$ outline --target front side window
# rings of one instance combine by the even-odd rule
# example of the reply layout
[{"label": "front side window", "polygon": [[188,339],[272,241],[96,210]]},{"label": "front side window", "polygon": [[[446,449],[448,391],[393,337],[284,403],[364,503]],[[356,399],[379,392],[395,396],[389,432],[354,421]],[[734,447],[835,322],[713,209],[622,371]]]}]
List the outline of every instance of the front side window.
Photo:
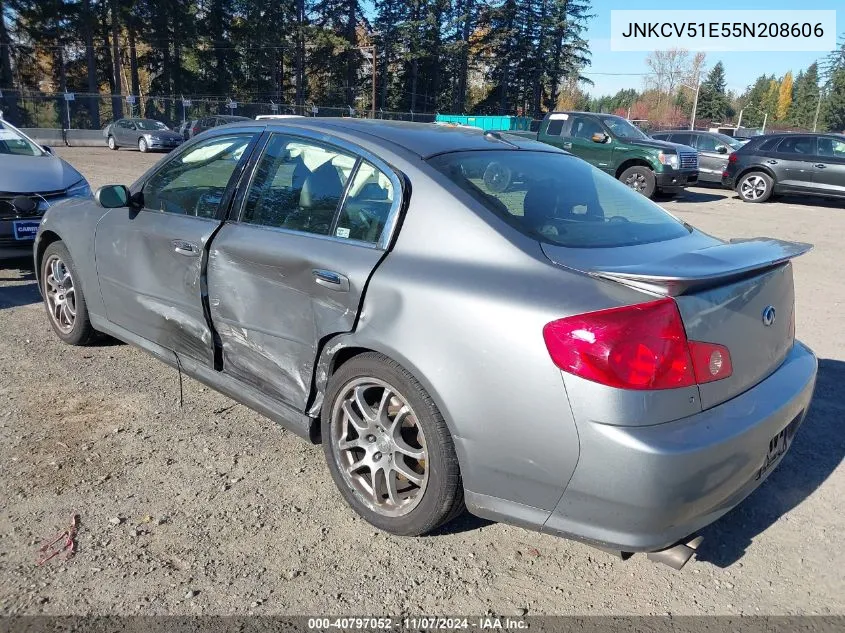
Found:
[{"label": "front side window", "polygon": [[138,129],[146,131],[157,131],[168,130],[168,127],[162,122],[154,120],[148,119],[140,119],[134,122]]},{"label": "front side window", "polygon": [[647,139],[646,134],[622,117],[616,116],[604,116],[601,120],[613,133],[616,137],[627,139]]},{"label": "front side window", "polygon": [[689,234],[688,228],[657,205],[610,176],[575,157],[548,152],[519,150],[515,151],[484,151],[448,153],[429,159],[430,164],[478,201],[488,210],[522,233],[549,244],[577,248],[618,247],[670,240]]},{"label": "front side window", "polygon": [[717,145],[723,145],[722,143],[718,143],[715,137],[707,135],[702,134],[698,136],[698,140],[697,147],[700,151],[713,152],[717,152]]},{"label": "front side window", "polygon": [[604,132],[600,124],[592,119],[584,117],[579,117],[574,119],[572,125],[572,136],[578,138],[590,140],[594,134]]},{"label": "front side window", "polygon": [[356,163],[356,157],[337,148],[314,141],[278,134],[273,134],[257,166],[254,178],[246,197],[242,218],[243,222],[322,235],[330,235],[336,211],[341,201],[347,182]]},{"label": "front side window", "polygon": [[845,139],[841,140],[829,137],[818,137],[819,155],[834,158],[845,159]]},{"label": "front side window", "polygon": [[211,138],[195,145],[163,166],[143,187],[144,207],[148,210],[207,218],[216,217],[230,180],[252,139],[252,133]]}]

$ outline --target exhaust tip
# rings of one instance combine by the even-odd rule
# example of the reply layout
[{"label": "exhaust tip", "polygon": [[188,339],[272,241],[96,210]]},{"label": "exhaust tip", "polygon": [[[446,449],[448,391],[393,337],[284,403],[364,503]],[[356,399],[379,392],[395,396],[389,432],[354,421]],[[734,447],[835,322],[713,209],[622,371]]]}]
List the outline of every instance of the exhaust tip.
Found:
[{"label": "exhaust tip", "polygon": [[646,557],[653,562],[665,564],[676,570],[681,570],[690,559],[703,541],[703,536],[698,536],[692,537],[686,541],[656,552],[649,552]]}]

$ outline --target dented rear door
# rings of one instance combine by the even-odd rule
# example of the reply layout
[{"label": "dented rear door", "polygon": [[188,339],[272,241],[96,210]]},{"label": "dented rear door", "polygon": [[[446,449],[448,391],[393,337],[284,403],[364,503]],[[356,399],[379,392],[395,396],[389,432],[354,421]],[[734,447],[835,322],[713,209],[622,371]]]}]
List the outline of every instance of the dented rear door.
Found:
[{"label": "dented rear door", "polygon": [[222,372],[302,411],[306,406],[319,347],[329,336],[354,329],[367,282],[384,254],[393,216],[401,199],[398,179],[385,166],[375,167],[376,158],[364,159],[351,147],[334,145],[321,140],[278,133],[271,135],[255,168],[253,178],[239,203],[237,218],[224,224],[211,244],[207,271],[210,315],[222,349]]}]

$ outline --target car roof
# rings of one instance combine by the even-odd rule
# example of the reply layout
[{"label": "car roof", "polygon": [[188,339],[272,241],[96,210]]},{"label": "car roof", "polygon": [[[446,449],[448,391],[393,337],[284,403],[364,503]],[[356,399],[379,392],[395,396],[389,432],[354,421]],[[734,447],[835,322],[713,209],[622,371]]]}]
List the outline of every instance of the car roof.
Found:
[{"label": "car roof", "polygon": [[270,130],[275,128],[286,129],[298,127],[316,131],[341,133],[348,137],[370,142],[376,139],[398,145],[423,158],[450,152],[480,150],[509,150],[528,149],[558,153],[565,153],[551,146],[521,137],[495,132],[486,132],[478,128],[439,126],[429,123],[364,119],[308,117],[276,120],[270,119],[240,123],[240,125],[265,127]]}]

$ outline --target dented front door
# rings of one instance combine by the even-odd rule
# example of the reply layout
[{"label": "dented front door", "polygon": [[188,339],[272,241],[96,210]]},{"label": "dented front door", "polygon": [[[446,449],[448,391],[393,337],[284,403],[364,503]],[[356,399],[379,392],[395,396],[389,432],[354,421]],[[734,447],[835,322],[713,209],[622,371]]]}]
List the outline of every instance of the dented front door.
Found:
[{"label": "dented front door", "polygon": [[112,323],[140,337],[211,367],[214,356],[213,336],[205,315],[204,300],[204,267],[207,245],[220,223],[255,133],[215,136],[189,148],[165,163],[142,184],[144,203],[143,209],[120,208],[109,211],[98,223],[95,236],[95,254],[99,282],[108,318]]}]

